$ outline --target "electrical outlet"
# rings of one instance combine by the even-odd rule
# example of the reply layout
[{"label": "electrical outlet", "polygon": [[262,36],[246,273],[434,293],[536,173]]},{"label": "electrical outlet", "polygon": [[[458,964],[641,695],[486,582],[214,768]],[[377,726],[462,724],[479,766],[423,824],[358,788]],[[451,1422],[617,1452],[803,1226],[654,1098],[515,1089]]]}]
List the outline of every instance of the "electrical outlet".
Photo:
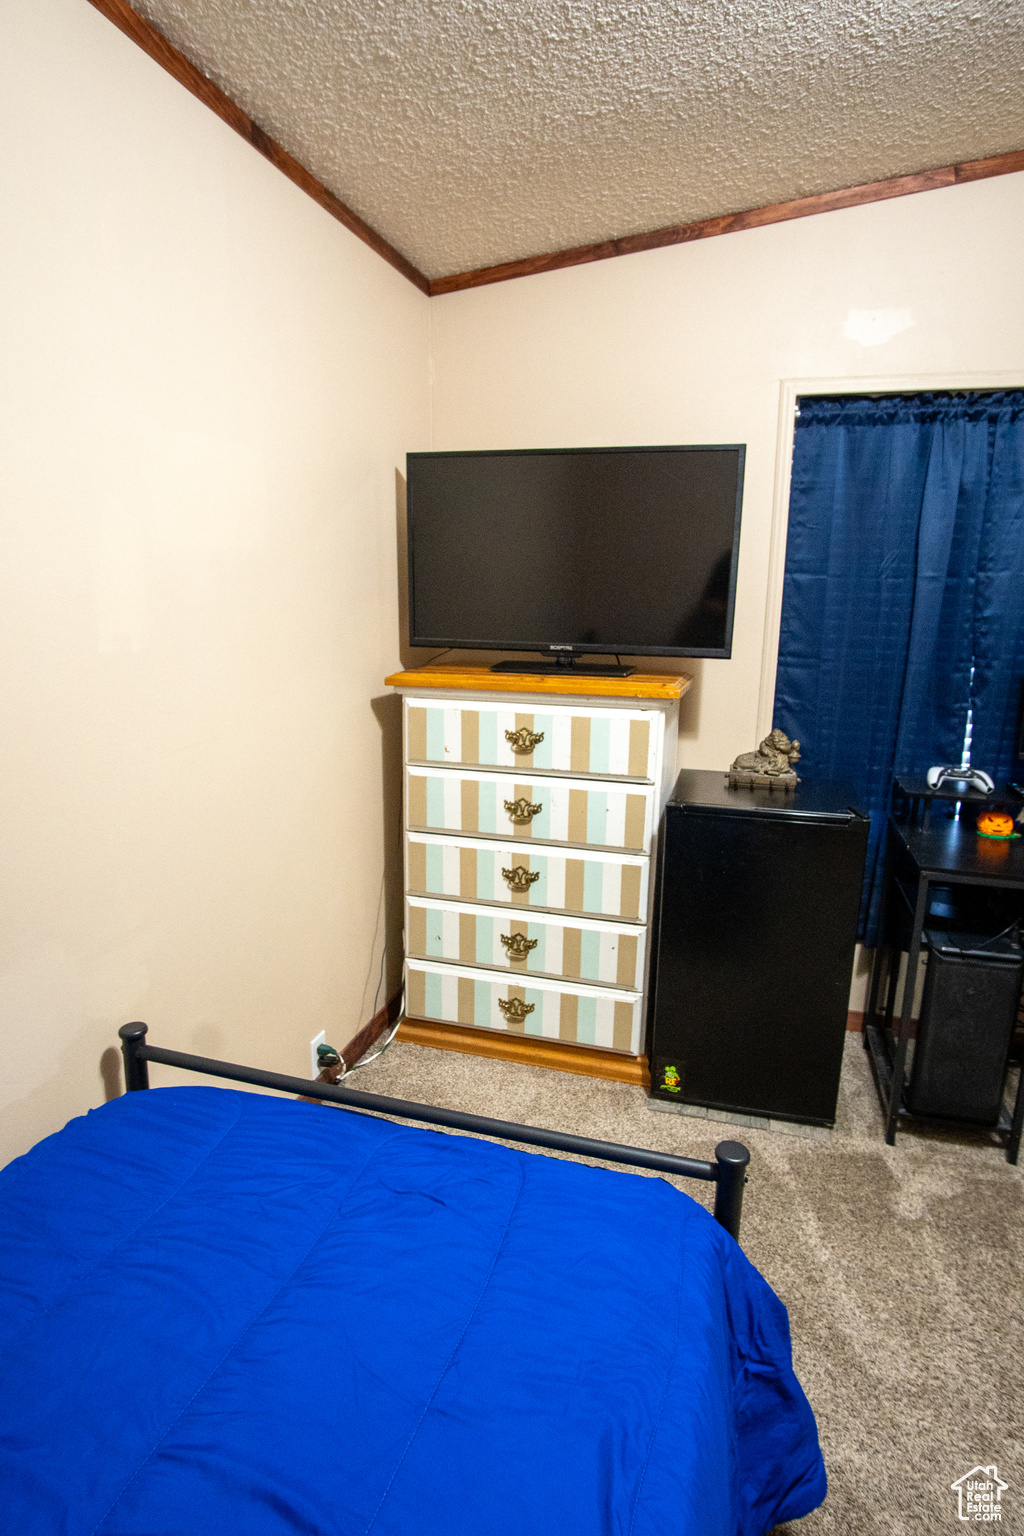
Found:
[{"label": "electrical outlet", "polygon": [[326,1044],[326,1034],[323,1029],[317,1036],[310,1041],[310,1053],[311,1077],[315,1080],[319,1075],[320,1067],[317,1055],[317,1048],[321,1045]]}]

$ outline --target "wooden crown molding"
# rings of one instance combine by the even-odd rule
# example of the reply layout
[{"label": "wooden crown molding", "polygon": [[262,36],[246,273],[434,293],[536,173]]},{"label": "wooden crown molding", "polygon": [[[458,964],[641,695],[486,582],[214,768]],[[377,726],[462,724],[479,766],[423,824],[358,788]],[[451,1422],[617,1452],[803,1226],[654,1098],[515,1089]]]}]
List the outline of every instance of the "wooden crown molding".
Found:
[{"label": "wooden crown molding", "polygon": [[133,10],[126,0],[90,0],[91,4],[172,76],[257,150],[298,187],[424,293],[430,295],[430,281],[405,257],[326,187],[255,123],[239,106],[211,81],[154,27]]},{"label": "wooden crown molding", "polygon": [[770,205],[458,273],[431,280],[290,155],[125,0],[89,0],[92,5],[310,197],[430,298],[504,281],[726,234],[1024,170],[1024,149]]},{"label": "wooden crown molding", "polygon": [[1024,170],[1024,149],[980,160],[970,161],[693,222],[464,272],[430,281],[431,297],[508,280],[764,226],[831,211],[853,207]]}]

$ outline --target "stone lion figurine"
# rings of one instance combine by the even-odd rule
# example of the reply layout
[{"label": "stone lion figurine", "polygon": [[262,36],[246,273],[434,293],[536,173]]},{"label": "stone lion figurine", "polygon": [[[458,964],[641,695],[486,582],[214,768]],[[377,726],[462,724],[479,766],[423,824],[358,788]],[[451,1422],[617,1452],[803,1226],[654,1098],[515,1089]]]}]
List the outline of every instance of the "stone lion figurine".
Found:
[{"label": "stone lion figurine", "polygon": [[729,785],[734,786],[756,786],[781,789],[793,788],[799,781],[793,766],[800,758],[799,741],[789,739],[781,729],[775,727],[761,743],[757,751],[740,754],[734,761],[729,771]]}]

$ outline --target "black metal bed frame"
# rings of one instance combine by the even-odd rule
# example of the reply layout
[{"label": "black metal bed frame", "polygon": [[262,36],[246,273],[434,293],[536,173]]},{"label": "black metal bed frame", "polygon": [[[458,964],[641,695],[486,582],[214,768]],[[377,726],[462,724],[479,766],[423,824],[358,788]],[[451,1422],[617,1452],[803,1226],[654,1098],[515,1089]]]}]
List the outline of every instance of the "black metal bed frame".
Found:
[{"label": "black metal bed frame", "polygon": [[247,1083],[308,1099],[319,1099],[353,1109],[364,1110],[485,1136],[715,1183],[714,1218],[738,1241],[746,1171],[751,1157],[747,1148],[736,1141],[718,1143],[714,1162],[632,1147],[389,1097],[319,1081],[311,1081],[146,1044],[147,1024],[135,1022],[120,1027],[127,1092],[149,1088],[148,1065],[150,1061],[185,1070]]}]

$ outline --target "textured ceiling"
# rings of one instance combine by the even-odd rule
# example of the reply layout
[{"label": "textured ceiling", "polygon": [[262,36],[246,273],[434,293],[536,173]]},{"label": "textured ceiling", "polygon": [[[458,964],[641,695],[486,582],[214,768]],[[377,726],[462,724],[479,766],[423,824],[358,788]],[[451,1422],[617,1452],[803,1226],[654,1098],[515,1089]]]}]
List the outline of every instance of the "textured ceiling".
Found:
[{"label": "textured ceiling", "polygon": [[1024,6],[1013,0],[581,0],[133,0],[133,5],[307,168],[431,277],[1024,147]]}]

